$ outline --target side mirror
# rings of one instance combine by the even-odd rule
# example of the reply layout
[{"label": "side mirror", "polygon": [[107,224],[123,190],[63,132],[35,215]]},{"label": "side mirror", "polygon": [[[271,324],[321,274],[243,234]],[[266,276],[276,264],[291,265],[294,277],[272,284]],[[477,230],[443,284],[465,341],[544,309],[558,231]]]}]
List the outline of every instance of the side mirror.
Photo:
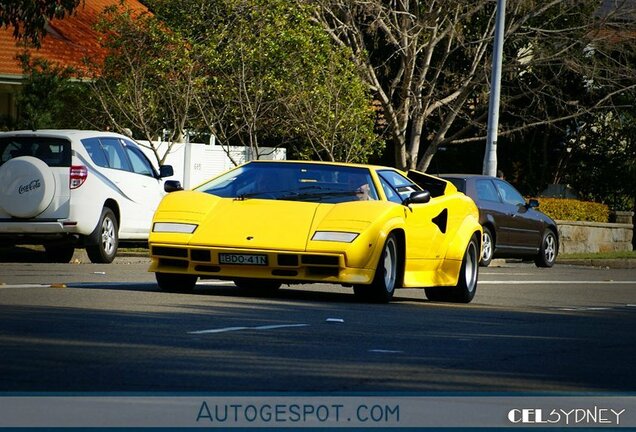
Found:
[{"label": "side mirror", "polygon": [[170,165],[163,165],[159,167],[159,177],[162,178],[169,177],[175,174],[172,166]]},{"label": "side mirror", "polygon": [[531,199],[527,202],[526,207],[529,208],[534,208],[539,207],[539,201],[535,199]]},{"label": "side mirror", "polygon": [[165,192],[171,193],[172,192],[179,191],[183,190],[183,188],[180,182],[181,181],[173,180],[166,180],[164,184],[164,188]]},{"label": "side mirror", "polygon": [[421,191],[416,191],[411,193],[410,196],[403,201],[403,204],[407,206],[411,204],[424,204],[429,202],[431,198],[430,192],[426,190]]}]

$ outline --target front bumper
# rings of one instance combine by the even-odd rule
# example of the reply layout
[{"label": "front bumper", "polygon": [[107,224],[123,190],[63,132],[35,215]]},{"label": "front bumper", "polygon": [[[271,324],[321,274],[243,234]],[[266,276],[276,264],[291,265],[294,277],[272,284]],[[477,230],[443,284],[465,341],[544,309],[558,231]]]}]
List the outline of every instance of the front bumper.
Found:
[{"label": "front bumper", "polygon": [[[344,284],[370,284],[374,276],[374,269],[358,268],[347,267],[344,254],[302,252],[295,251],[243,249],[210,247],[180,246],[154,243],[150,245],[151,263],[150,272],[189,274],[205,278],[222,279],[250,278],[275,280],[292,283],[313,282],[335,283]],[[262,255],[267,256],[267,265],[220,264],[219,254],[229,254]]]}]

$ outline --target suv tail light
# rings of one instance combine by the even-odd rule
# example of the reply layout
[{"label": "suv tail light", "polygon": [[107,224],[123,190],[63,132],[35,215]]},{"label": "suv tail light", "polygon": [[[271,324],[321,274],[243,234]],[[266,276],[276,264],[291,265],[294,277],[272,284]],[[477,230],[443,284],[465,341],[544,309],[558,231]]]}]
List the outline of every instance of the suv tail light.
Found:
[{"label": "suv tail light", "polygon": [[87,167],[82,165],[74,165],[70,167],[70,181],[69,183],[70,189],[75,189],[80,187],[85,181],[87,177],[88,173]]}]

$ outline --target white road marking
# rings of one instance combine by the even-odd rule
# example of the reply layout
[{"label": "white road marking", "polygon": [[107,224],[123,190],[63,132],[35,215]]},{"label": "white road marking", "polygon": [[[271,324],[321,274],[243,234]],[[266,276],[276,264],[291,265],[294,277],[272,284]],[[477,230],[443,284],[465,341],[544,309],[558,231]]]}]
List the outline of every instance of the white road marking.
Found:
[{"label": "white road marking", "polygon": [[306,327],[310,324],[281,324],[279,325],[268,325],[252,327],[242,326],[213,329],[203,330],[188,332],[188,334],[200,335],[201,334],[214,334],[228,332],[246,330],[269,330],[283,328]]},{"label": "white road marking", "polygon": [[234,284],[230,281],[222,281],[206,280],[202,281],[200,279],[197,283],[197,285],[232,285]]},{"label": "white road marking", "polygon": [[404,351],[399,350],[395,350],[377,349],[372,349],[368,351],[372,353],[386,353],[393,354],[404,353]]},{"label": "white road marking", "polygon": [[534,281],[530,280],[522,281],[499,281],[501,280],[493,281],[485,281],[481,280],[477,283],[481,284],[498,285],[543,285],[571,284],[575,285],[580,284],[631,284],[636,285],[636,281],[618,281],[612,280],[592,281],[588,280],[584,281],[566,281],[562,280],[550,281],[542,280]]},{"label": "white road marking", "polygon": [[0,284],[0,289],[11,289],[32,288],[51,288],[51,284],[16,284],[10,285]]}]

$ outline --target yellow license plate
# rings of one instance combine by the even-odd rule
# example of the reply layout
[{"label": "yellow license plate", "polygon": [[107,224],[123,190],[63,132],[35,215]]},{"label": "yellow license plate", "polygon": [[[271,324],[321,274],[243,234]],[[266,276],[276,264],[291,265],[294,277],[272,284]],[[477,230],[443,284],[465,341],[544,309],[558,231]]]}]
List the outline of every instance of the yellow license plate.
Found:
[{"label": "yellow license plate", "polygon": [[267,255],[253,254],[239,254],[219,253],[219,264],[244,265],[252,265],[265,266],[268,264]]}]

